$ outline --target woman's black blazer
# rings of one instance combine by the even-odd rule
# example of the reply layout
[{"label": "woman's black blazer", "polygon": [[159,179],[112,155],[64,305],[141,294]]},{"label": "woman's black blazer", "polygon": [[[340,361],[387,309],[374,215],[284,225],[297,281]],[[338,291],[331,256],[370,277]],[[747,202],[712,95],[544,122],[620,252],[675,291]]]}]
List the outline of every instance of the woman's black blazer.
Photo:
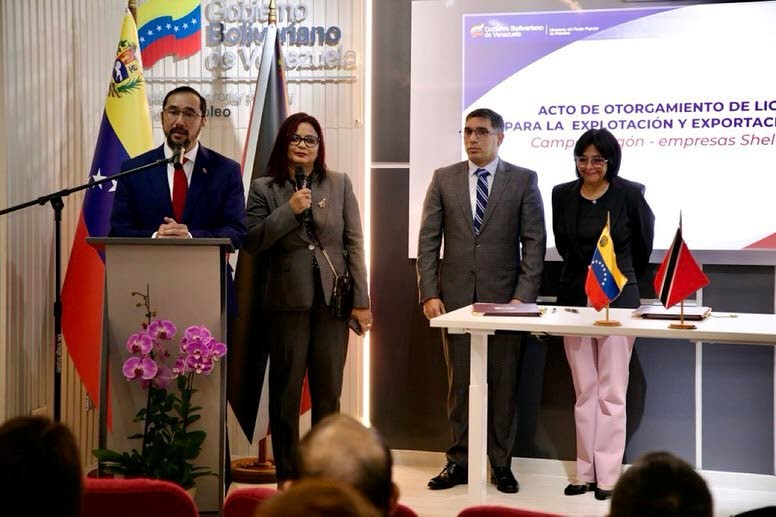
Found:
[{"label": "woman's black blazer", "polygon": [[[613,177],[605,197],[611,220],[611,234],[619,269],[628,279],[629,284],[638,282],[646,272],[653,245],[654,229],[654,216],[644,197],[645,186],[619,177]],[[558,296],[558,303],[564,305],[585,305],[586,299],[584,285],[591,256],[583,256],[577,239],[577,216],[582,180],[578,180],[554,186],[552,193],[553,229],[556,247],[563,260]]]}]

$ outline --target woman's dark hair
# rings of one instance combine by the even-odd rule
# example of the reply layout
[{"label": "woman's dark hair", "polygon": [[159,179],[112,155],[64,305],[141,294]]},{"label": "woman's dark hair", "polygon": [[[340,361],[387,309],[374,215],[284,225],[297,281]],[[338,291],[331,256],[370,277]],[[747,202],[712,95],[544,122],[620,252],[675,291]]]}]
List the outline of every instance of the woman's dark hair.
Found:
[{"label": "woman's dark hair", "polygon": [[[618,175],[621,161],[621,148],[619,143],[612,133],[605,129],[591,129],[582,134],[575,144],[574,153],[574,157],[582,156],[585,150],[588,146],[593,145],[603,158],[607,159],[607,171],[605,175],[605,180],[609,181]],[[575,164],[575,172],[578,178],[582,176],[581,175]]]},{"label": "woman's dark hair", "polygon": [[323,133],[320,124],[315,117],[302,112],[289,116],[281,125],[269,158],[266,175],[272,177],[277,184],[282,185],[286,182],[289,176],[288,148],[291,136],[294,135],[298,127],[302,123],[309,123],[315,131],[319,139],[318,149],[318,153],[314,163],[314,169],[318,175],[319,180],[324,177],[327,169],[325,162],[325,146]]},{"label": "woman's dark hair", "polygon": [[68,428],[45,417],[23,416],[10,419],[0,426],[0,485],[4,493],[24,506],[26,515],[55,515],[65,517],[79,517],[83,487],[80,457],[74,436]]}]

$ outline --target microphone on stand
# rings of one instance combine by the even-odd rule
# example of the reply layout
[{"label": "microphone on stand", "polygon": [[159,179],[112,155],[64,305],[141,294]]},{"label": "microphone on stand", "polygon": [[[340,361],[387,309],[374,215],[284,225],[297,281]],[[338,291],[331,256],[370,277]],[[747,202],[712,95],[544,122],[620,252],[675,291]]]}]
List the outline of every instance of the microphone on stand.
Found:
[{"label": "microphone on stand", "polygon": [[[304,188],[310,188],[309,180],[309,176],[305,174],[304,167],[297,165],[295,168],[295,174],[294,176],[297,190],[300,190]],[[311,208],[303,210],[302,217],[304,222],[312,221],[312,215]]]},{"label": "microphone on stand", "polygon": [[185,150],[184,146],[180,145],[173,148],[173,153],[172,162],[174,167],[182,166],[184,158]]}]

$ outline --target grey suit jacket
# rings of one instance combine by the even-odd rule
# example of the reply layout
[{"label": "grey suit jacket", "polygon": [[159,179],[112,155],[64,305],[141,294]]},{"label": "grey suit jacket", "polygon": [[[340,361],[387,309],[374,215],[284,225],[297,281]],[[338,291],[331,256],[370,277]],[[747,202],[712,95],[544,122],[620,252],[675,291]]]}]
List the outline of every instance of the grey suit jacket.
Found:
[{"label": "grey suit jacket", "polygon": [[[475,235],[471,206],[468,161],[435,170],[425,198],[419,236],[417,267],[420,302],[436,297],[441,298],[448,311],[472,304],[475,293],[479,301],[501,303],[517,298],[525,302],[535,302],[540,287],[546,244],[546,233],[541,195],[538,188],[536,172],[500,160],[493,181],[479,235]],[[440,249],[444,238],[444,259],[440,265]]]},{"label": "grey suit jacket", "polygon": [[[247,206],[247,219],[248,233],[244,250],[254,254],[267,252],[269,256],[269,274],[265,303],[266,308],[281,310],[304,310],[312,307],[314,292],[313,257],[317,258],[326,303],[329,304],[334,280],[334,275],[320,248],[310,249],[312,242],[305,230],[301,220],[293,212],[288,201],[296,190],[290,181],[281,187],[269,176],[252,181]],[[312,213],[317,236],[332,262],[338,274],[342,274],[347,266],[352,276],[354,287],[354,307],[365,308],[370,306],[367,285],[363,236],[358,205],[349,176],[328,170],[322,181],[316,175],[312,182]]]}]

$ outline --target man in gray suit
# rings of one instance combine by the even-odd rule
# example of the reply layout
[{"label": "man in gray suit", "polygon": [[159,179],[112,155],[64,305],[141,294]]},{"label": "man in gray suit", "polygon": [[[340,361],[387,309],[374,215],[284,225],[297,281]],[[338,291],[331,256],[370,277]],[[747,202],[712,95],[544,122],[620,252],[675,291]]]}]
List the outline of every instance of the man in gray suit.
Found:
[{"label": "man in gray suit", "polygon": [[[489,109],[477,109],[467,115],[462,135],[469,160],[435,170],[426,195],[420,227],[417,266],[419,291],[424,313],[429,319],[476,302],[514,303],[535,302],[540,286],[546,242],[543,206],[535,172],[508,163],[498,158],[498,150],[504,138],[504,122],[500,115]],[[516,493],[519,486],[510,469],[512,450],[516,434],[516,398],[520,336],[499,335],[490,338],[488,349],[488,455],[495,484],[501,492]],[[428,485],[433,491],[467,483],[468,397],[470,357],[469,337],[465,335],[450,335],[443,329],[442,336],[449,381],[448,408],[453,444],[447,451],[447,464],[440,474],[429,481]],[[444,259],[440,267],[440,250],[444,239]]]}]

